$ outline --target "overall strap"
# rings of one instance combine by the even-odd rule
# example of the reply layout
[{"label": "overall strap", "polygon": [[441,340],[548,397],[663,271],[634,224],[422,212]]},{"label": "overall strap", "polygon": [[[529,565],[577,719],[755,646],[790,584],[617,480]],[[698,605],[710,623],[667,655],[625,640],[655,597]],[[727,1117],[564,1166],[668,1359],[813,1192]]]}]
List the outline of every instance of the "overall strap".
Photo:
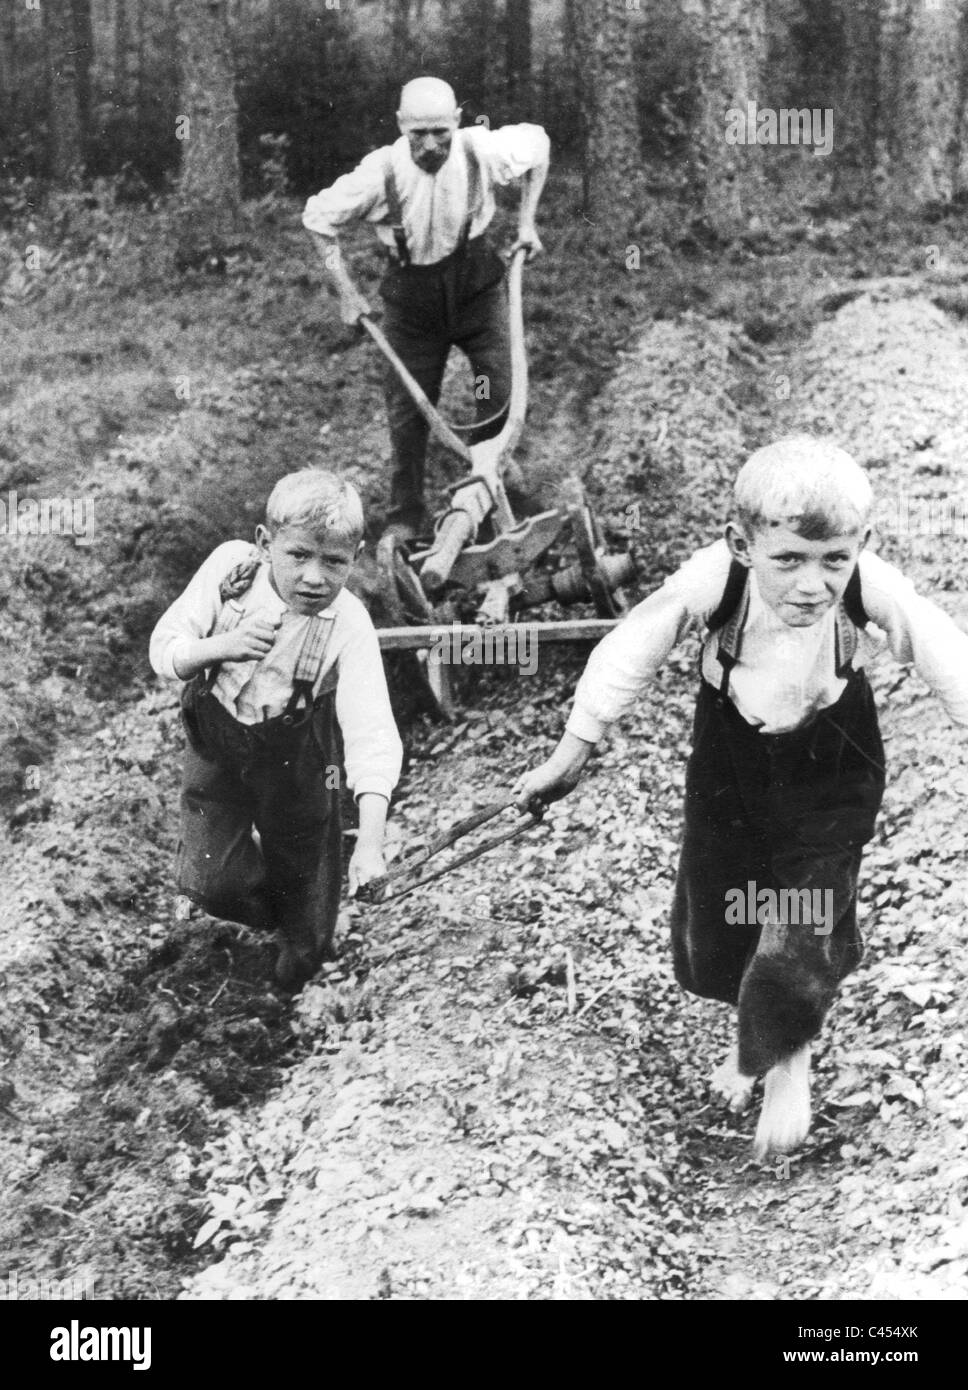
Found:
[{"label": "overall strap", "polygon": [[838,677],[844,678],[851,666],[859,644],[859,632],[865,628],[870,620],[862,601],[859,565],[854,568],[837,609],[835,631],[835,667]]},{"label": "overall strap", "polygon": [[864,607],[862,596],[859,563],[854,569],[849,579],[841,602],[850,620],[857,628],[864,629],[870,623],[870,618]]},{"label": "overall strap", "polygon": [[[219,586],[219,596],[222,606],[211,635],[221,635],[234,629],[242,619],[242,611],[234,603],[250,589],[262,562],[258,550],[254,548],[252,554],[245,560],[236,565],[224,576]],[[205,684],[207,689],[212,689],[222,664],[217,662],[210,669]]]},{"label": "overall strap", "polygon": [[457,251],[464,251],[469,240],[472,224],[479,211],[483,198],[483,181],[479,158],[473,143],[469,138],[465,138],[462,143],[465,154],[467,177],[467,204],[465,217],[457,247]]},{"label": "overall strap", "polygon": [[[708,630],[721,632],[717,656],[724,670],[720,691],[723,696],[727,695],[730,675],[740,656],[743,632],[749,608],[749,570],[732,559],[722,600],[708,621]],[[863,605],[859,567],[854,568],[842,598],[837,606],[834,631],[835,653],[835,670],[838,677],[845,678],[850,669],[859,644],[859,632],[865,628],[870,620]]]},{"label": "overall strap", "polygon": [[708,620],[707,626],[710,631],[715,631],[722,627],[733,615],[740,604],[746,589],[748,574],[748,569],[735,559],[731,559],[725,588],[720,603]]},{"label": "overall strap", "polygon": [[710,631],[720,630],[717,654],[723,672],[720,687],[720,695],[725,699],[728,695],[730,675],[740,656],[743,633],[750,605],[749,570],[734,560],[731,565],[723,600],[709,621]]},{"label": "overall strap", "polygon": [[315,687],[320,677],[335,626],[335,617],[311,617],[294,668],[292,693],[285,712],[288,716],[294,714],[301,698],[309,708],[313,704]]},{"label": "overall strap", "polygon": [[411,257],[403,221],[402,203],[393,167],[393,146],[389,148],[384,171],[384,191],[390,219],[390,224],[396,247],[398,264],[405,267],[410,265]]}]

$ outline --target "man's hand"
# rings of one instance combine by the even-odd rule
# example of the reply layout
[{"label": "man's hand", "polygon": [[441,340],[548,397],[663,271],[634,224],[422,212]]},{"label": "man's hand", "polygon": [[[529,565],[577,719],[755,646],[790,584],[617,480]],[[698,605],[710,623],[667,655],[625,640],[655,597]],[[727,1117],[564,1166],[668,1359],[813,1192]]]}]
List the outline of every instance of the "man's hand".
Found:
[{"label": "man's hand", "polygon": [[511,248],[509,255],[513,256],[518,249],[525,249],[527,253],[525,260],[529,262],[544,250],[543,245],[533,223],[528,223],[519,227],[517,238]]},{"label": "man's hand", "polygon": [[355,326],[363,315],[369,316],[372,312],[370,304],[359,291],[354,287],[339,290],[339,303],[340,315],[343,323],[349,326]]},{"label": "man's hand", "polygon": [[373,879],[383,876],[386,872],[386,866],[383,854],[379,848],[358,842],[348,866],[348,890],[351,897],[355,895],[358,889]]},{"label": "man's hand", "polygon": [[337,237],[310,232],[312,243],[329,281],[338,295],[341,320],[350,327],[356,325],[361,315],[369,315],[371,311],[370,305],[357,289],[344,263]]},{"label": "man's hand", "polygon": [[223,635],[223,649],[221,659],[225,661],[237,661],[260,660],[268,654],[274,644],[276,634],[281,624],[281,618],[269,618],[264,615],[264,610],[258,610],[243,619],[236,627]]}]

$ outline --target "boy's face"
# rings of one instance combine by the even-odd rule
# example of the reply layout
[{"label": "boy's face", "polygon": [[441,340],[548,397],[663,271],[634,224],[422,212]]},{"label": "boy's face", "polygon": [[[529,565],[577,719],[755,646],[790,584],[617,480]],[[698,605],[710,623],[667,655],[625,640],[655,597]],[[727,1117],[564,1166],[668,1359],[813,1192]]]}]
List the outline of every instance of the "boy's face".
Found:
[{"label": "boy's face", "polygon": [[738,523],[730,522],[725,533],[733,557],[754,571],[764,602],[788,625],[796,628],[813,626],[841,598],[869,533],[849,533],[822,540],[808,540],[784,525],[769,526],[747,533]]},{"label": "boy's face", "polygon": [[332,603],[345,584],[362,547],[362,541],[336,539],[329,532],[296,525],[285,525],[272,532],[263,524],[256,529],[256,541],[263,556],[269,563],[272,584],[279,596],[288,607],[301,616],[314,615]]}]

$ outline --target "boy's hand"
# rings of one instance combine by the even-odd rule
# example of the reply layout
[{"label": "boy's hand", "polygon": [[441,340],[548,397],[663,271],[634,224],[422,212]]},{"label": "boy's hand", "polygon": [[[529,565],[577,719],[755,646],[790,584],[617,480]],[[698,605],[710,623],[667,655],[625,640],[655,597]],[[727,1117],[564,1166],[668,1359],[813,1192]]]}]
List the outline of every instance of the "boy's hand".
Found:
[{"label": "boy's hand", "polygon": [[260,660],[268,654],[274,643],[276,634],[281,624],[281,618],[267,618],[262,610],[258,610],[243,619],[236,627],[224,635],[224,642],[222,660],[229,661]]},{"label": "boy's hand", "polygon": [[566,731],[552,755],[542,764],[523,775],[514,786],[510,798],[521,811],[528,811],[531,802],[537,797],[546,802],[554,801],[566,795],[577,785],[584,767],[592,753],[594,745]]},{"label": "boy's hand", "polygon": [[553,757],[522,776],[514,786],[511,793],[512,800],[520,810],[527,811],[535,797],[546,803],[562,798],[570,792],[578,782],[580,774],[568,775],[563,773]]},{"label": "boy's hand", "polygon": [[384,856],[381,850],[358,842],[348,866],[348,887],[350,897],[354,896],[359,888],[373,879],[382,876],[387,872]]}]

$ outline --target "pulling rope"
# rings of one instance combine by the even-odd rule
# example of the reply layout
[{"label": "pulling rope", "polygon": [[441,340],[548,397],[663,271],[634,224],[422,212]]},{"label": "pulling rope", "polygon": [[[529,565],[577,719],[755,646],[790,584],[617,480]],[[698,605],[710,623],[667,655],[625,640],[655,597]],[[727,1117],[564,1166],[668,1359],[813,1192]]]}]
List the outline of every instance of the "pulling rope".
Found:
[{"label": "pulling rope", "polygon": [[[511,807],[513,802],[493,803],[457,823],[434,840],[429,846],[386,874],[371,880],[357,891],[356,900],[372,904],[379,904],[404,898],[417,889],[478,858],[539,824],[547,807],[535,797],[526,813],[508,830],[483,841],[480,845],[457,856],[444,865],[418,877],[412,882],[407,882],[427,861]],[[402,885],[393,890],[393,884]]]}]

